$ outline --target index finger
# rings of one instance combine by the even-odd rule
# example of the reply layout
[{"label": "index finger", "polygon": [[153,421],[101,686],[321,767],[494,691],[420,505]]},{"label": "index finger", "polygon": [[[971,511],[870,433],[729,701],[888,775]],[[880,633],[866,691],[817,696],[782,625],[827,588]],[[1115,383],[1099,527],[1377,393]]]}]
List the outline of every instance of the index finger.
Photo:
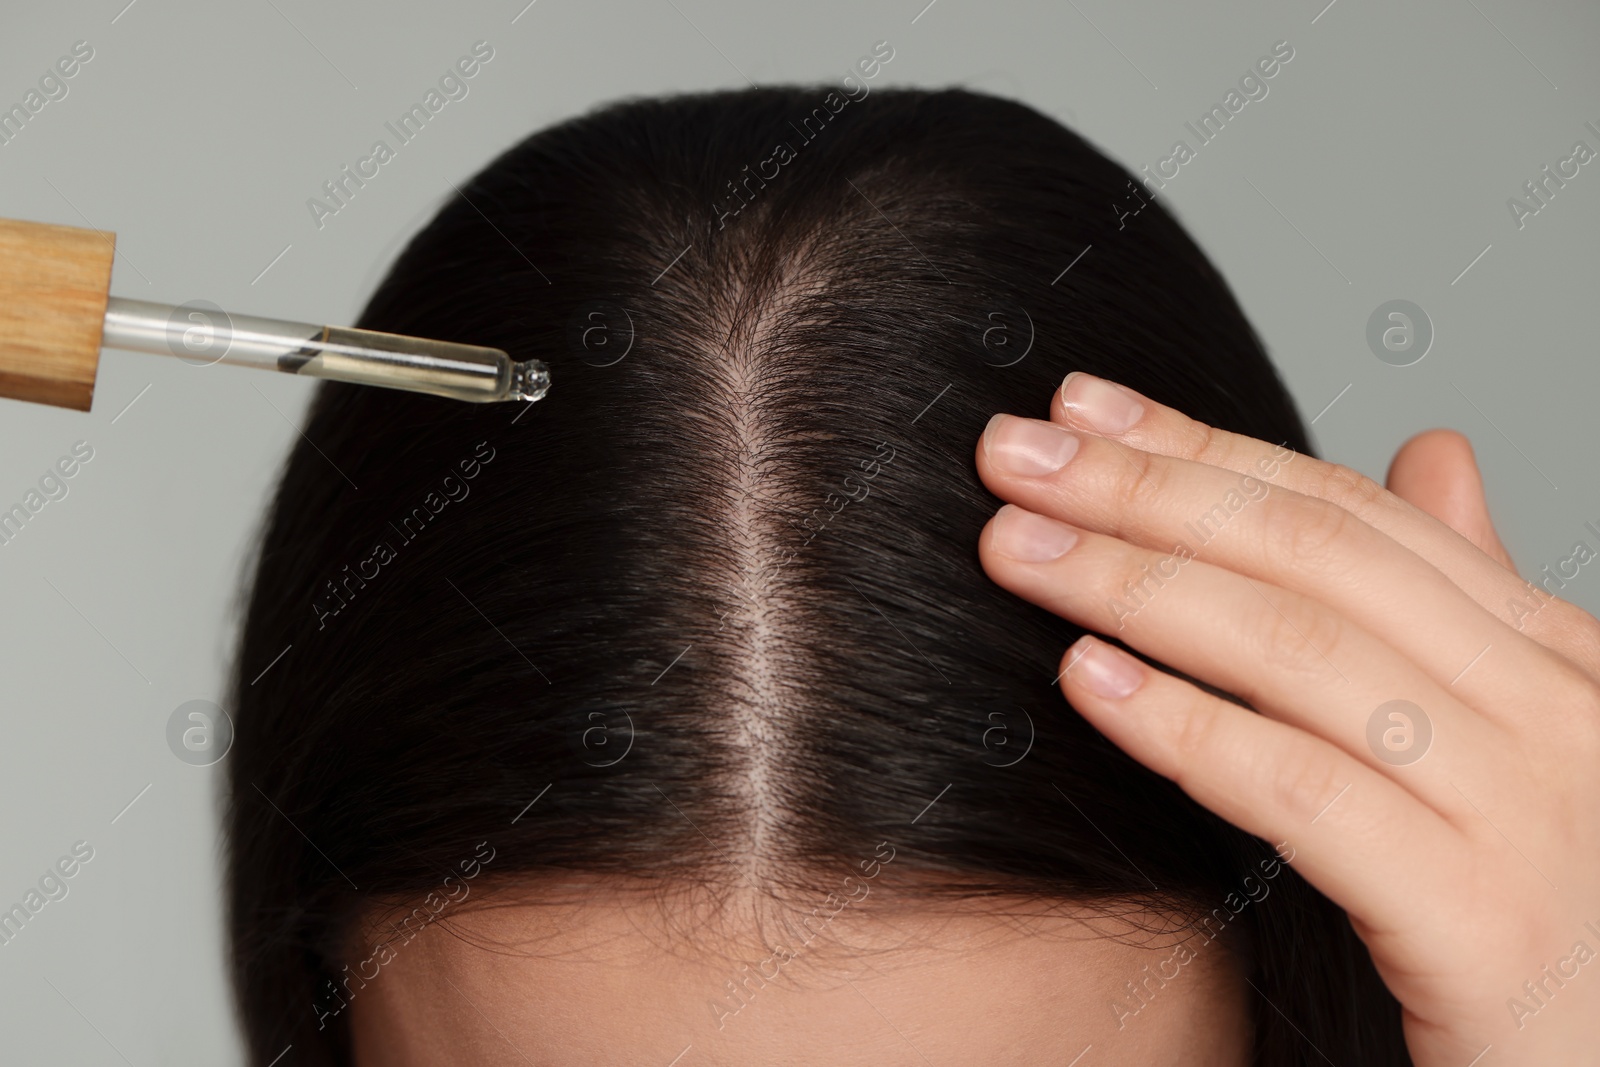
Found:
[{"label": "index finger", "polygon": [[[1336,504],[1430,562],[1496,617],[1518,629],[1555,598],[1497,563],[1459,533],[1353,469],[1301,454],[1291,449],[1207,425],[1121,385],[1079,370],[1067,375],[1051,401],[1050,420],[1146,451],[1204,463],[1243,474]],[[1547,646],[1552,646],[1550,625],[1524,631]],[[1555,623],[1564,616],[1555,610],[1548,621]]]}]

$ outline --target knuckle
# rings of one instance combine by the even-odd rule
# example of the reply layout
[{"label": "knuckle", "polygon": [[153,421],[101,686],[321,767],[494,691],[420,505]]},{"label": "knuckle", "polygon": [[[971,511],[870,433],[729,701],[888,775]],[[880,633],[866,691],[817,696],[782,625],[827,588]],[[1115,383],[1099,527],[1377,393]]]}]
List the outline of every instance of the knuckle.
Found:
[{"label": "knuckle", "polygon": [[1172,755],[1175,782],[1186,790],[1200,785],[1201,779],[1214,776],[1219,768],[1226,768],[1232,783],[1228,788],[1250,795],[1252,804],[1275,819],[1311,820],[1320,814],[1349,782],[1338,760],[1315,738],[1296,732],[1280,732],[1281,740],[1265,746],[1253,731],[1243,731],[1224,717],[1228,712],[1253,715],[1258,713],[1231,708],[1224,712],[1206,702],[1198,701],[1185,710],[1174,735]]},{"label": "knuckle", "polygon": [[1260,441],[1245,437],[1201,423],[1196,423],[1192,453],[1185,458],[1269,483],[1273,480],[1265,475],[1259,451]]},{"label": "knuckle", "polygon": [[1322,497],[1354,512],[1373,507],[1388,497],[1388,491],[1373,479],[1344,465],[1328,463],[1321,472]]},{"label": "knuckle", "polygon": [[1261,758],[1266,765],[1259,769],[1264,782],[1266,798],[1275,810],[1293,819],[1309,822],[1319,816],[1350,782],[1338,760],[1332,759],[1324,746],[1308,735],[1299,734],[1291,738],[1287,744],[1262,754]]},{"label": "knuckle", "polygon": [[1226,454],[1229,450],[1226,446],[1227,438],[1210,425],[1198,420],[1191,420],[1186,438],[1183,456],[1192,460],[1226,468]]},{"label": "knuckle", "polygon": [[1150,500],[1162,498],[1166,489],[1166,467],[1154,454],[1140,450],[1119,448],[1115,443],[1107,441],[1107,446],[1122,457],[1106,456],[1106,462],[1110,465],[1112,502],[1120,512],[1138,507]]},{"label": "knuckle", "polygon": [[1297,677],[1325,681],[1330,673],[1335,673],[1333,661],[1348,637],[1348,625],[1339,614],[1306,598],[1291,594],[1273,602],[1263,603],[1257,616],[1256,637],[1261,660]]},{"label": "knuckle", "polygon": [[1263,503],[1262,517],[1264,558],[1295,570],[1325,571],[1341,553],[1342,542],[1353,530],[1354,516],[1342,507],[1281,492],[1270,492]]},{"label": "knuckle", "polygon": [[1219,758],[1229,742],[1222,727],[1222,720],[1217,708],[1205,700],[1191,694],[1184,706],[1176,711],[1178,724],[1173,739],[1173,765],[1176,771],[1175,781],[1181,786],[1186,785],[1185,778],[1191,770],[1219,766],[1222,762]]}]

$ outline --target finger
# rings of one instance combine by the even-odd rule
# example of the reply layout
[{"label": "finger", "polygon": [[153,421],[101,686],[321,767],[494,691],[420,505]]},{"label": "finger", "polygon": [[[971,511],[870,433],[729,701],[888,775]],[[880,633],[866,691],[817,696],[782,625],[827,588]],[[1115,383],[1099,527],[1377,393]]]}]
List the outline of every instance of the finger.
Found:
[{"label": "finger", "polygon": [[1377,935],[1417,927],[1417,917],[1407,912],[1419,902],[1437,899],[1429,879],[1446,879],[1461,836],[1453,827],[1390,780],[1323,740],[1208,694],[1188,682],[1153,670],[1127,653],[1086,635],[1064,657],[1063,693],[1079,712],[1132,758],[1173,781],[1200,804],[1255,836],[1293,849],[1292,865],[1363,927]]},{"label": "finger", "polygon": [[1449,526],[1509,571],[1515,573],[1516,569],[1490,518],[1483,483],[1470,442],[1464,435],[1448,429],[1434,429],[1415,435],[1402,445],[1391,463],[1386,479],[1386,487],[1397,496]]},{"label": "finger", "polygon": [[[1465,824],[1473,815],[1452,782],[1474,786],[1504,772],[1498,758],[1507,748],[1501,731],[1463,704],[1387,644],[1319,602],[1193,559],[1181,565],[1183,574],[1154,589],[1143,608],[1131,614],[1115,602],[1123,576],[1149,574],[1157,553],[1006,505],[980,534],[980,559],[990,577],[1007,590],[1087,628],[1111,635],[1163,664],[1246,700],[1253,708],[1339,747],[1370,767],[1396,779],[1435,810]],[[1395,700],[1404,700],[1411,737],[1385,737]],[[1378,734],[1368,734],[1377,719]]]},{"label": "finger", "polygon": [[1266,479],[1277,485],[1339,505],[1431,563],[1489,611],[1516,628],[1525,622],[1528,635],[1548,647],[1582,612],[1505,570],[1466,538],[1354,470],[1294,452],[1289,463],[1276,458],[1274,445],[1204,424],[1121,385],[1081,372],[1069,373],[1052,400],[1051,420],[1066,426],[1081,428],[1150,452],[1187,459]]},{"label": "finger", "polygon": [[[1392,645],[1444,686],[1461,681],[1475,706],[1500,719],[1513,720],[1528,714],[1525,677],[1564,672],[1578,685],[1577,670],[1557,654],[1506,626],[1425,560],[1336,504],[1203,463],[1149,452],[1042,421],[1002,415],[992,420],[979,446],[978,471],[993,493],[1026,509],[1171,555],[1191,556],[1321,601]],[[1542,705],[1531,710],[1554,713]]]}]

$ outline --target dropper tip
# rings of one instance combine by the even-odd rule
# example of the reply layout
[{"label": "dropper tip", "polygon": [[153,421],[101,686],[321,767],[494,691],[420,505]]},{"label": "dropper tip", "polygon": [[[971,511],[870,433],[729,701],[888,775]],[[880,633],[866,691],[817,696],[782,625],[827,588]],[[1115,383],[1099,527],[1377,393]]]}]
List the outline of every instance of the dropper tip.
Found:
[{"label": "dropper tip", "polygon": [[538,358],[513,363],[510,389],[507,396],[507,400],[536,401],[544,397],[550,388],[551,380],[548,365]]}]

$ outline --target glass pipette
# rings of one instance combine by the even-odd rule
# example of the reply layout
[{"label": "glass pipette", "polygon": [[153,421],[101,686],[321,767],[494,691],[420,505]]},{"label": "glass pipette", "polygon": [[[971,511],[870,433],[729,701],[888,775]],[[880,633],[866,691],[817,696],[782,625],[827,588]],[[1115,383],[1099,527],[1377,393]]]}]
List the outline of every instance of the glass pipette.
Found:
[{"label": "glass pipette", "polygon": [[504,350],[349,328],[317,325],[228,313],[210,302],[196,301],[179,306],[112,297],[107,300],[101,347],[177,356],[192,365],[228,364],[430,394],[469,402],[536,401],[544,396],[550,387],[549,367],[541,360],[514,361]]}]

